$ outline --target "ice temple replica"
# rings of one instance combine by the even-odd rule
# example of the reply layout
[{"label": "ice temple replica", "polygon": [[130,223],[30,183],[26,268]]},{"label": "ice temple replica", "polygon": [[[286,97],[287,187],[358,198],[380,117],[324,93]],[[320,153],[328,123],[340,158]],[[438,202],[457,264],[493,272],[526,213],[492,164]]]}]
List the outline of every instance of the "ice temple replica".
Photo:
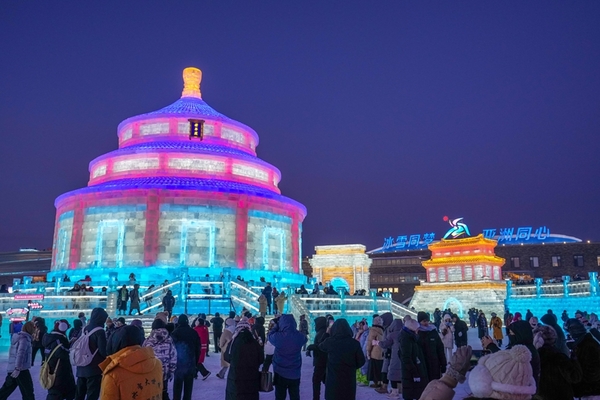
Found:
[{"label": "ice temple replica", "polygon": [[183,73],[184,88],[180,99],[159,110],[131,117],[120,123],[117,130],[119,149],[98,157],[89,163],[90,179],[87,187],[63,194],[57,198],[52,267],[49,279],[60,280],[66,274],[73,282],[88,276],[94,281],[124,281],[132,273],[145,282],[179,279],[183,275],[213,279],[236,278],[258,282],[260,278],[279,283],[304,283],[305,279],[300,270],[300,250],[302,222],[306,215],[306,208],[298,202],[281,195],[278,185],[282,175],[276,167],[258,158],[255,152],[260,139],[253,129],[214,110],[202,98],[200,88],[202,72],[195,68],[186,68]]}]

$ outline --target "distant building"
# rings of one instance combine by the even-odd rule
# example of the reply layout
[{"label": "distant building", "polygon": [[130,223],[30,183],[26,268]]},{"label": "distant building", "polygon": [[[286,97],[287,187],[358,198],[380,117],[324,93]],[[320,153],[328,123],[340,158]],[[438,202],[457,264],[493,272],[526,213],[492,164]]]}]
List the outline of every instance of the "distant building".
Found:
[{"label": "distant building", "polygon": [[32,249],[23,249],[23,251],[0,253],[0,285],[5,284],[11,286],[16,278],[20,280],[25,276],[32,276],[32,282],[45,281],[46,274],[50,272],[52,257],[52,250],[39,251]]},{"label": "distant building", "polygon": [[315,247],[316,254],[309,260],[310,264],[313,269],[313,277],[324,284],[330,284],[337,290],[343,287],[352,294],[357,290],[369,290],[369,268],[371,264],[371,260],[365,253],[366,247],[363,245],[354,244],[350,245],[340,245],[318,246]]}]

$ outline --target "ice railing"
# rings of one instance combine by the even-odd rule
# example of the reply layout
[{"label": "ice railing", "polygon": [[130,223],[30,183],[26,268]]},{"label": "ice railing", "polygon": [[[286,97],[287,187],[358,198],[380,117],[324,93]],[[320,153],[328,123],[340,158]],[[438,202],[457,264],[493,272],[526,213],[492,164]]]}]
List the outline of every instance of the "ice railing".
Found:
[{"label": "ice railing", "polygon": [[253,313],[258,313],[259,310],[258,305],[258,299],[259,295],[247,287],[235,281],[231,281],[229,285],[230,291],[230,295],[232,300]]},{"label": "ice railing", "polygon": [[309,313],[312,318],[329,314],[335,317],[352,319],[366,317],[371,318],[373,314],[377,313],[392,312],[395,318],[402,318],[406,315],[410,315],[416,318],[416,312],[392,300],[390,296],[379,297],[373,293],[369,296],[345,296],[344,294],[336,295],[297,295],[295,294],[290,296],[292,306],[304,310]]},{"label": "ice railing", "polygon": [[564,297],[581,297],[596,296],[599,290],[598,279],[597,272],[588,272],[589,280],[585,280],[571,281],[571,276],[563,276],[561,283],[544,283],[541,278],[534,278],[534,284],[524,285],[516,285],[510,280],[506,280],[507,288],[507,298],[517,299],[519,298]]}]

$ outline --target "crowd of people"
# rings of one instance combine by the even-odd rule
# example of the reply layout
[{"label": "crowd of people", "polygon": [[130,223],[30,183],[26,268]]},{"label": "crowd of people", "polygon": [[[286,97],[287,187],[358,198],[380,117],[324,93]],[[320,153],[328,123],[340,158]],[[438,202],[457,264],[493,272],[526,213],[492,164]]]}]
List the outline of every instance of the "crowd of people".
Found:
[{"label": "crowd of people", "polygon": [[[369,386],[376,392],[391,399],[449,400],[454,397],[456,385],[467,380],[474,399],[593,399],[600,395],[600,341],[599,322],[596,314],[577,311],[572,319],[565,310],[559,317],[550,310],[538,319],[530,310],[525,313],[505,311],[503,320],[493,312],[489,321],[481,310],[468,310],[469,325],[450,310],[436,310],[431,314],[421,311],[414,318],[408,315],[400,320],[388,312],[350,324],[346,319],[329,315],[317,317],[313,322],[314,340],[309,344],[309,323],[304,315],[297,321],[293,315],[276,313],[265,328],[265,318],[245,310],[239,315],[232,311],[225,319],[216,313],[212,319],[201,313],[191,318],[185,314],[173,317],[167,310],[156,313],[147,337],[140,319],[134,319],[127,325],[122,315],[111,319],[103,308],[94,308],[88,319],[83,312],[74,321],[58,320],[51,324],[39,317],[24,323],[10,323],[11,344],[6,378],[0,390],[0,400],[4,400],[18,388],[24,400],[35,399],[33,380],[30,371],[39,351],[43,365],[39,378],[48,400],[99,399],[107,400],[155,398],[191,400],[196,379],[206,380],[212,374],[204,365],[212,338],[215,353],[220,354],[220,369],[215,376],[227,381],[223,397],[227,399],[258,399],[264,375],[272,374],[276,400],[299,400],[303,352],[313,360],[312,399],[318,400],[324,392],[325,400],[356,399],[357,385]],[[484,351],[474,352],[468,342],[468,328],[476,329]]]}]

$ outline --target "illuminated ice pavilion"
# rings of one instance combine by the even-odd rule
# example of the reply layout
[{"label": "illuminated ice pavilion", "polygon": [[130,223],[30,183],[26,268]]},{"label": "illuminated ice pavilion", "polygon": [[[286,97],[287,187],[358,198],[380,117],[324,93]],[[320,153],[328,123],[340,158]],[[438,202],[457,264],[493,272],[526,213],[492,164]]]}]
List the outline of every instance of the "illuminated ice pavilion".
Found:
[{"label": "illuminated ice pavilion", "polygon": [[126,119],[117,126],[119,149],[96,158],[89,164],[90,178],[88,186],[59,196],[55,202],[57,211],[55,229],[51,277],[66,274],[78,280],[88,274],[94,278],[125,280],[132,272],[145,281],[174,278],[186,270],[190,276],[241,276],[245,279],[258,281],[259,277],[283,282],[304,283],[300,268],[301,257],[300,253],[302,222],[306,215],[306,208],[301,204],[280,194],[278,187],[281,176],[280,170],[255,156],[259,138],[253,129],[218,112],[202,100],[200,88],[202,72],[195,68],[186,68],[183,73],[184,89],[180,99],[162,109]]}]

